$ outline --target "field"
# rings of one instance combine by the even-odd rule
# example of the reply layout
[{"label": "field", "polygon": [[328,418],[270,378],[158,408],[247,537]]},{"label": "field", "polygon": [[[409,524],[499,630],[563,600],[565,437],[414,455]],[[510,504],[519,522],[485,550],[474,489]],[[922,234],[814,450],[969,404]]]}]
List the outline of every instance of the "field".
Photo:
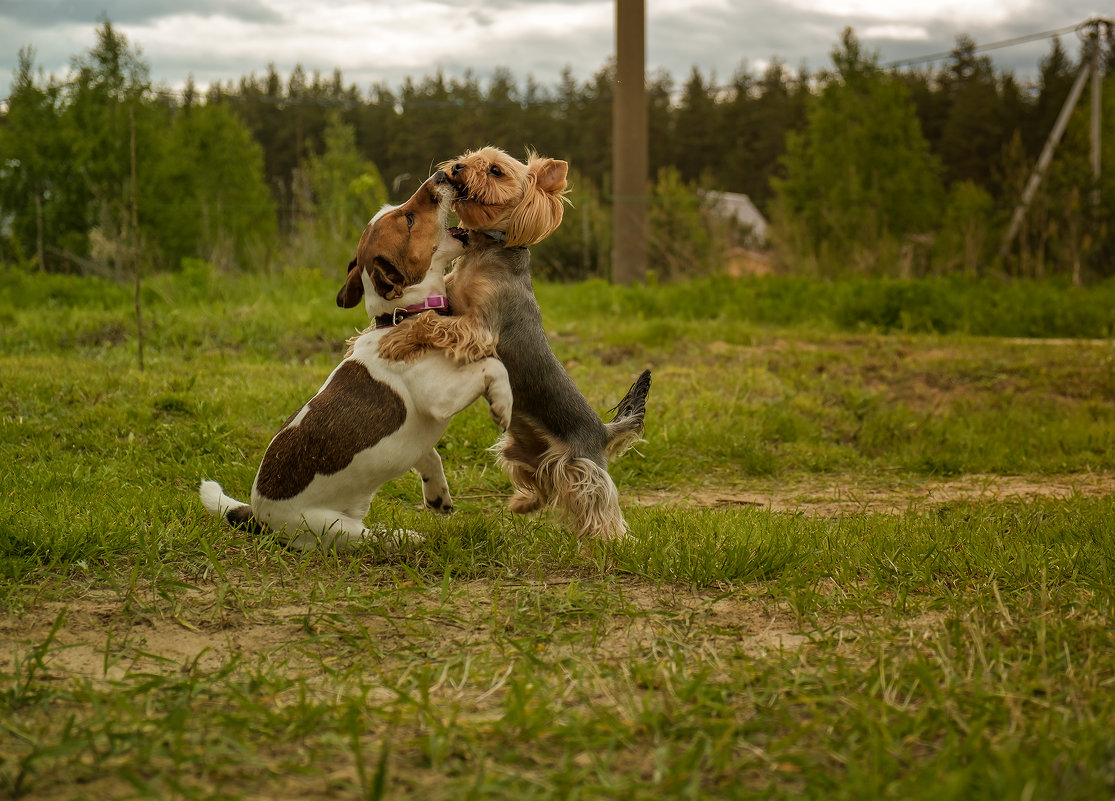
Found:
[{"label": "field", "polygon": [[391,483],[373,505],[373,516],[426,532],[427,543],[401,554],[305,555],[235,532],[203,512],[195,486],[205,476],[244,498],[270,435],[323,381],[361,318],[332,306],[338,282],[313,271],[230,278],[196,263],[180,275],[148,277],[143,289],[144,369],[139,370],[131,289],[89,280],[0,272],[0,796],[38,799],[202,798],[641,799],[684,798],[1098,799],[1115,795],[1115,305],[1110,284],[1083,291],[1049,285],[831,284],[777,278],[620,289],[598,283],[537,287],[554,348],[596,409],[611,407],[642,368],[654,370],[645,442],[613,467],[633,536],[621,543],[580,542],[550,517],[515,518],[504,508],[509,486],[486,450],[498,433],[479,404],[456,418],[441,447],[457,510],[448,518],[421,510],[417,477]]}]

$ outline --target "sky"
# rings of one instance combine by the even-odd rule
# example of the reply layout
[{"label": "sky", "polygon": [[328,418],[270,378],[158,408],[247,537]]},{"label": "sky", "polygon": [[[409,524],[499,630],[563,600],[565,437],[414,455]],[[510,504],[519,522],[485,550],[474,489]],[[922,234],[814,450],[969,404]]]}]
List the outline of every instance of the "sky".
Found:
[{"label": "sky", "polygon": [[[156,85],[179,90],[191,75],[199,87],[266,72],[270,63],[285,77],[299,63],[307,73],[342,71],[345,82],[365,90],[377,83],[396,89],[408,76],[418,80],[439,70],[448,78],[470,71],[483,85],[499,67],[508,69],[521,87],[529,76],[544,87],[556,86],[566,67],[583,83],[614,55],[614,0],[535,1],[531,0],[33,0],[0,0],[0,102],[7,96],[20,47],[33,46],[36,66],[49,75],[65,78],[74,57],[91,49],[100,20],[107,17],[141,54]],[[649,71],[666,70],[679,88],[695,68],[718,84],[727,84],[741,68],[758,75],[773,60],[814,72],[832,65],[830,56],[844,28],[851,25],[865,50],[877,54],[881,63],[948,52],[962,34],[983,45],[1072,26],[1102,13],[1107,0],[711,0],[646,0],[646,63]],[[1052,44],[1049,39],[987,52],[997,68],[1030,80]],[[1076,58],[1079,40],[1069,31],[1061,43]]]}]

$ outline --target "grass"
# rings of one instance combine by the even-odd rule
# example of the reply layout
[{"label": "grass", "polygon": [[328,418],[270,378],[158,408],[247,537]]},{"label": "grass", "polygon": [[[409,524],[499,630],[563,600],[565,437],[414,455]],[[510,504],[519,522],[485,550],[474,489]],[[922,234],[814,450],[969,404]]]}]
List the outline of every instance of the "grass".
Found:
[{"label": "grass", "polygon": [[[644,366],[654,369],[646,443],[614,467],[633,537],[620,544],[580,543],[551,518],[514,518],[503,508],[508,485],[485,450],[496,432],[479,406],[456,418],[441,447],[458,511],[447,519],[419,510],[416,477],[388,484],[372,514],[429,533],[427,544],[397,556],[297,554],[226,528],[202,512],[195,486],[204,475],[244,497],[270,435],[328,374],[358,317],[330,307],[335,283],[312,273],[230,279],[198,270],[147,281],[147,370],[137,370],[128,289],[60,277],[25,282],[0,300],[0,605],[0,795],[36,799],[361,797],[445,799],[688,798],[1104,798],[1115,792],[1115,502],[1111,501],[1115,376],[1111,343],[1018,341],[959,333],[893,333],[801,316],[803,284],[695,284],[672,288],[538,287],[554,347],[597,409],[610,407]],[[865,499],[858,512],[830,512],[812,503],[832,486],[851,499],[931,487],[938,494],[887,514]],[[978,492],[1000,476],[1022,476],[1043,491],[1019,498]],[[701,501],[758,491],[800,503],[799,509]],[[787,296],[754,317],[734,300]],[[974,491],[939,498],[944,479]],[[1094,488],[1054,496],[1053,484]],[[1035,298],[1062,291],[1038,285]]]}]

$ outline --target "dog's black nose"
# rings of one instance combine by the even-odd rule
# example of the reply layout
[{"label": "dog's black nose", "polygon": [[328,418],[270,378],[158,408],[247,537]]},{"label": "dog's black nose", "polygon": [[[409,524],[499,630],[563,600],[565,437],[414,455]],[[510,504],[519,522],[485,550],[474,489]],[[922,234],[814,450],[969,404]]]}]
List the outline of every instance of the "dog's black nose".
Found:
[{"label": "dog's black nose", "polygon": [[443,184],[449,182],[449,177],[444,170],[439,170],[435,175],[434,180],[436,184]]},{"label": "dog's black nose", "polygon": [[454,164],[451,170],[454,177],[461,171],[465,169],[465,164],[460,162]]}]

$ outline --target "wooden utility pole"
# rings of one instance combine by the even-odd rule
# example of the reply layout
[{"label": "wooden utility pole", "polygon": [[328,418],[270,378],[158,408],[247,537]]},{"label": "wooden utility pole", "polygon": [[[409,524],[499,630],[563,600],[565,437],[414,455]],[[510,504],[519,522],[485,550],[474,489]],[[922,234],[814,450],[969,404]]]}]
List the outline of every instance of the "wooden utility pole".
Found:
[{"label": "wooden utility pole", "polygon": [[1100,206],[1101,151],[1100,140],[1101,129],[1102,79],[1102,73],[1100,31],[1100,24],[1096,22],[1092,32],[1091,45],[1092,92],[1091,101],[1090,139],[1091,147],[1091,163],[1094,183],[1091,200],[1094,212],[1098,214]]},{"label": "wooden utility pole", "polygon": [[630,284],[645,279],[647,264],[647,210],[648,128],[645,83],[645,13],[644,0],[615,0],[616,16],[616,70],[613,106],[613,230],[612,279],[617,284]]},{"label": "wooden utility pole", "polygon": [[1006,257],[1032,200],[1051,161],[1088,77],[1092,68],[1087,64],[1081,68],[1062,109],[1045,143],[1036,165],[1024,189],[1020,200],[1014,211],[1000,249],[1000,258]]},{"label": "wooden utility pole", "polygon": [[1042,151],[1010,221],[999,252],[1000,259],[1006,257],[1028,209],[1052,160],[1055,150],[1063,135],[1073,111],[1080,98],[1088,78],[1092,76],[1091,115],[1090,135],[1091,139],[1091,162],[1094,183],[1091,199],[1094,209],[1098,212],[1100,199],[1099,191],[1100,173],[1100,135],[1102,66],[1100,56],[1101,28],[1113,25],[1108,19],[1095,18],[1081,25],[1078,30],[1090,28],[1086,41],[1080,70]]}]

